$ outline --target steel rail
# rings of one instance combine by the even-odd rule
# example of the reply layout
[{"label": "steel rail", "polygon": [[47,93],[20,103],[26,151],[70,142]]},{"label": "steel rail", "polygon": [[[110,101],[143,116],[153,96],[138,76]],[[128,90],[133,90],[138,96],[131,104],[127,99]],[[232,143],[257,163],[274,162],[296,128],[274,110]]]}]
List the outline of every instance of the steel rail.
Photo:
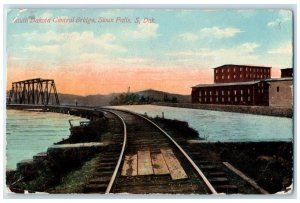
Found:
[{"label": "steel rail", "polygon": [[189,162],[197,172],[198,174],[202,179],[205,183],[207,187],[208,187],[212,194],[218,194],[214,187],[212,185],[201,170],[190,157],[178,143],[166,132],[156,124],[154,122],[147,118],[139,114],[129,111],[125,110],[113,109],[108,109],[111,110],[125,112],[138,116],[138,117],[142,118],[147,121],[153,125],[158,129],[172,141],[175,146],[176,146]]},{"label": "steel rail", "polygon": [[106,111],[111,113],[115,115],[121,120],[123,124],[124,134],[124,139],[122,149],[115,169],[111,178],[108,186],[106,190],[105,194],[109,194],[112,187],[115,181],[125,150],[127,141],[127,131],[125,122],[123,118],[113,111],[119,111],[124,112],[135,115],[141,118],[142,118],[150,123],[158,129],[166,136],[170,139],[175,146],[176,146],[189,162],[193,167],[205,183],[207,187],[208,187],[212,194],[218,194],[216,190],[214,188],[201,170],[190,157],[184,150],[172,137],[156,124],[154,122],[147,118],[139,114],[126,110],[107,108],[98,108],[86,107],[66,106],[48,106],[51,107],[65,108],[63,107],[70,108],[83,109],[87,110]]},{"label": "steel rail", "polygon": [[124,138],[122,147],[121,152],[119,156],[119,158],[116,166],[112,176],[106,189],[105,194],[109,194],[111,190],[117,176],[117,174],[119,170],[124,154],[127,142],[127,130],[126,125],[124,119],[114,112],[113,112],[109,110],[103,110],[109,112],[113,114],[119,118],[122,121],[124,133]]}]

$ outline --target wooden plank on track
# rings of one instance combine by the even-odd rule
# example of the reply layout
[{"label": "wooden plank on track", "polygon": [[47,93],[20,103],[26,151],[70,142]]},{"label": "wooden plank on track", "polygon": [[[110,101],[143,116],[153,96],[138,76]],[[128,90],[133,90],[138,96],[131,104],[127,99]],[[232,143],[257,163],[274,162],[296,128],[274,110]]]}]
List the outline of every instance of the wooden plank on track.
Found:
[{"label": "wooden plank on track", "polygon": [[138,175],[149,175],[153,174],[153,170],[151,162],[150,151],[138,151]]},{"label": "wooden plank on track", "polygon": [[187,174],[185,172],[180,163],[176,157],[171,149],[161,149],[162,154],[164,158],[170,172],[170,173],[172,180],[176,180],[188,178]]},{"label": "wooden plank on track", "polygon": [[154,174],[157,175],[161,175],[168,174],[170,173],[164,159],[162,154],[160,153],[158,154],[151,154],[152,166],[153,166]]},{"label": "wooden plank on track", "polygon": [[137,154],[133,154],[135,155],[126,155],[125,158],[121,174],[123,176],[136,176],[137,174]]}]

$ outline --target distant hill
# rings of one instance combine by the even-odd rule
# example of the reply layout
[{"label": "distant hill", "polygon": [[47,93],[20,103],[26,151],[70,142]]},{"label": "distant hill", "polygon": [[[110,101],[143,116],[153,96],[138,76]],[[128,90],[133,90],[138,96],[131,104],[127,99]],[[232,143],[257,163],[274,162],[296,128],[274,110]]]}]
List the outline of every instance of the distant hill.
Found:
[{"label": "distant hill", "polygon": [[[75,105],[76,100],[78,105],[93,106],[106,106],[116,97],[122,94],[123,93],[111,93],[113,94],[103,95],[94,95],[82,96],[70,94],[58,94],[60,101],[61,104],[66,105]],[[171,100],[172,98],[176,98],[177,102],[180,103],[189,103],[191,100],[190,95],[186,95],[174,94],[166,92],[149,89],[149,90],[140,91],[138,92],[134,92],[134,94],[139,94],[137,95],[152,98],[153,101],[163,101],[167,98]]]},{"label": "distant hill", "polygon": [[60,101],[61,104],[64,105],[75,105],[77,100],[77,104],[79,105],[90,106],[102,106],[109,105],[109,102],[118,94],[100,95],[93,95],[83,96],[68,94],[58,94]]},{"label": "distant hill", "polygon": [[177,98],[177,102],[180,103],[187,103],[191,102],[191,96],[189,95],[183,95],[170,93],[156,90],[149,89],[147,90],[136,92],[135,93],[140,95],[146,97],[148,96],[153,98],[155,100],[160,101],[164,101],[165,97],[172,99],[173,97]]}]

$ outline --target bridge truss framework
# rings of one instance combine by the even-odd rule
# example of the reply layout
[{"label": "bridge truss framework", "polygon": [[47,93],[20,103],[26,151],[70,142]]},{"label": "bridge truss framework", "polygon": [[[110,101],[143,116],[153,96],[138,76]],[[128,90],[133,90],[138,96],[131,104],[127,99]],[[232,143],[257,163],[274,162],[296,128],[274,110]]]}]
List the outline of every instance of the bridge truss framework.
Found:
[{"label": "bridge truss framework", "polygon": [[12,89],[8,92],[8,96],[7,103],[10,104],[39,104],[46,105],[50,104],[54,105],[58,105],[60,104],[58,96],[56,89],[55,83],[53,79],[48,79],[34,78],[36,79],[32,79],[15,82],[12,83]]}]

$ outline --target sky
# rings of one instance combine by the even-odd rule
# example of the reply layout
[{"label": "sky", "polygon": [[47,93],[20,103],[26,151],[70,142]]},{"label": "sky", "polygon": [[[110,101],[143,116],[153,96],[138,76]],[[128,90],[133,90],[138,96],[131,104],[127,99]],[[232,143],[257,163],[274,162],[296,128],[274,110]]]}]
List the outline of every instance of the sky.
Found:
[{"label": "sky", "polygon": [[7,9],[6,40],[6,55],[7,89],[11,88],[11,82],[34,78],[54,79],[58,92],[79,95],[106,94],[127,91],[128,87],[133,91],[152,89],[182,94],[190,94],[192,85],[213,83],[213,68],[226,64],[235,64],[267,66],[272,66],[272,78],[280,77],[280,69],[292,67],[293,55],[293,15],[290,10],[270,9],[225,9],[193,9],[189,10],[179,9],[36,9]]}]

